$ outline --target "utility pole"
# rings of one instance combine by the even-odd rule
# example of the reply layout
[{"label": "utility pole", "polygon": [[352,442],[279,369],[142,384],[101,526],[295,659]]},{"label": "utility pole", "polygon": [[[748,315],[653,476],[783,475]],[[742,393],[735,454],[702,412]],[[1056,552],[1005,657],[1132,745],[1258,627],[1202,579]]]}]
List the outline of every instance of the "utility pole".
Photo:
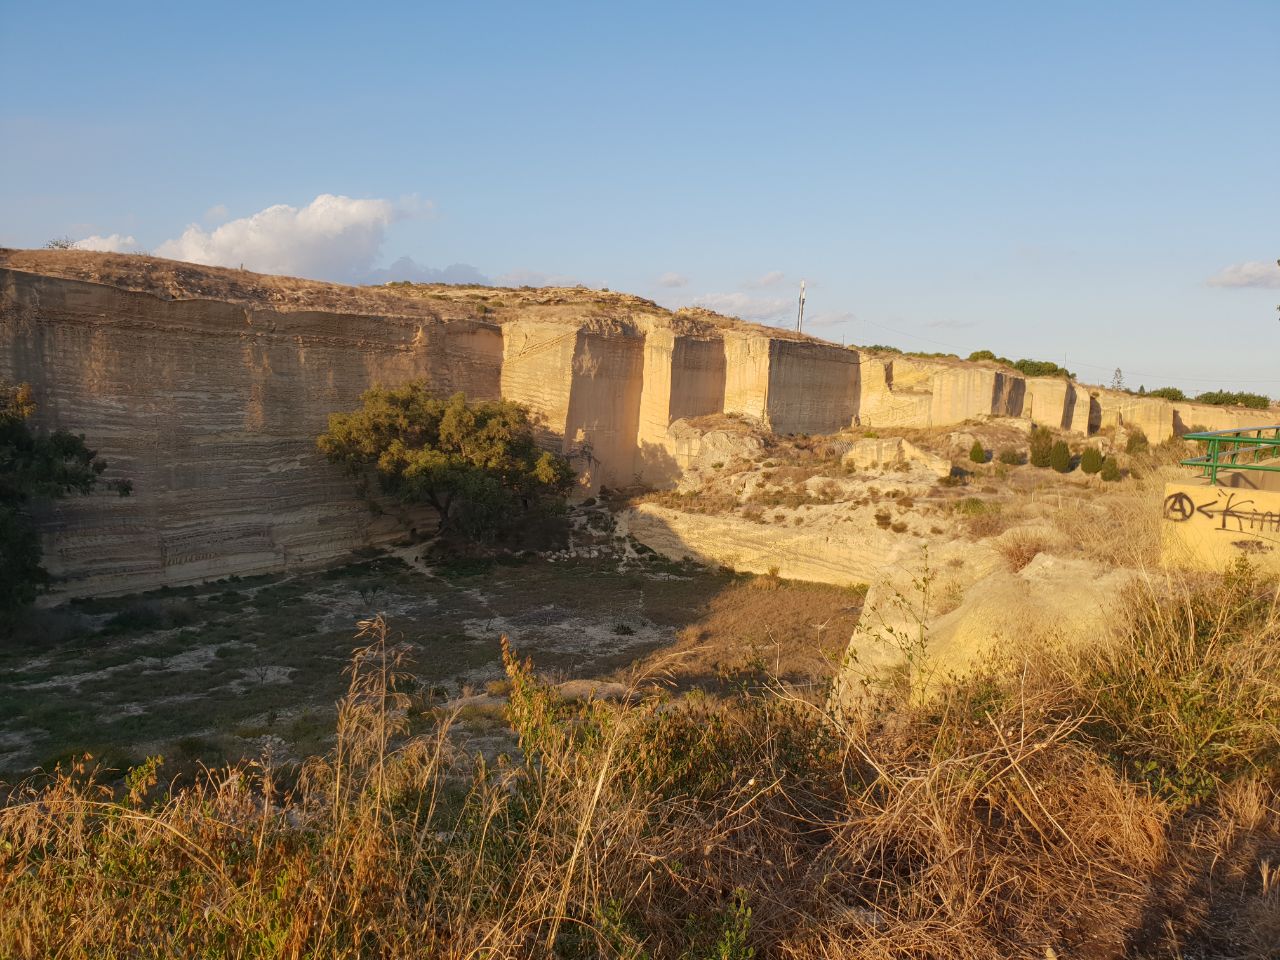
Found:
[{"label": "utility pole", "polygon": [[798,306],[797,324],[796,328],[797,332],[802,332],[805,302],[805,281],[802,279],[800,283],[800,288]]}]

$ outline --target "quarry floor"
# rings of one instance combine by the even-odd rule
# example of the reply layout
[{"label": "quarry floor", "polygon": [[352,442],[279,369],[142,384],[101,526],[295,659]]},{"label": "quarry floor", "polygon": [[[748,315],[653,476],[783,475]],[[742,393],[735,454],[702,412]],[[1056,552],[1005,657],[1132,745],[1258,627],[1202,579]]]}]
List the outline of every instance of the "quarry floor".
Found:
[{"label": "quarry floor", "polygon": [[459,735],[484,751],[503,748],[501,634],[557,683],[595,677],[614,684],[637,677],[675,689],[740,683],[765,674],[804,683],[827,677],[860,613],[861,593],[837,587],[744,576],[666,561],[648,553],[623,558],[602,550],[597,556],[454,563],[429,567],[386,554],[307,576],[248,578],[124,597],[82,601],[41,613],[18,643],[0,648],[0,781],[11,783],[87,752],[115,770],[160,753],[170,775],[205,764],[266,755],[284,762],[321,750],[330,742],[358,620],[381,612],[410,655],[411,724],[426,726],[441,707],[459,707]]}]

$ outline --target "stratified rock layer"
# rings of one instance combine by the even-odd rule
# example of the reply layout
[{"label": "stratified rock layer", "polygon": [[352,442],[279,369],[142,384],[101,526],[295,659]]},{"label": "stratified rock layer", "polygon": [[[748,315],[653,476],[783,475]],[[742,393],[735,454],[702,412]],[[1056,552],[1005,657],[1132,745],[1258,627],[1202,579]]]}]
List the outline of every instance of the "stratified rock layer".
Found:
[{"label": "stratified rock layer", "polygon": [[[527,404],[538,419],[541,443],[572,456],[587,493],[603,486],[675,486],[695,462],[724,457],[686,429],[688,420],[727,413],[779,434],[823,434],[849,427],[929,427],[989,416],[1018,417],[1084,435],[1105,426],[1139,427],[1157,442],[1191,426],[1228,427],[1258,424],[1267,412],[1226,410],[1082,387],[1065,380],[1022,377],[1008,368],[847,348],[697,310],[667,311],[637,297],[578,288],[393,287],[353,288],[134,256],[68,252],[0,250],[0,380],[32,383],[41,426],[81,431],[135,488],[126,500],[105,495],[60,503],[46,520],[48,565],[74,594],[130,590],[325,563],[431,518],[378,515],[355,494],[351,480],[322,460],[313,444],[329,413],[354,407],[368,386],[424,379],[440,392],[462,391],[474,399],[505,397]],[[844,579],[841,559],[825,577]]]}]

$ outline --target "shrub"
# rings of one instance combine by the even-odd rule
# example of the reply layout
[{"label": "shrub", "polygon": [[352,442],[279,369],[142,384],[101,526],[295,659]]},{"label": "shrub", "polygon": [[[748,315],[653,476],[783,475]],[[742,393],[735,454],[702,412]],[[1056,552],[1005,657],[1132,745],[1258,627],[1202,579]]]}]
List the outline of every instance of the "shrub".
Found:
[{"label": "shrub", "polygon": [[1164,387],[1150,391],[1145,395],[1149,396],[1166,399],[1177,402],[1184,402],[1188,399],[1183,391],[1175,387]]},{"label": "shrub", "polygon": [[975,463],[985,463],[987,459],[987,452],[980,441],[975,440],[969,452],[969,459]]},{"label": "shrub", "polygon": [[1269,409],[1271,401],[1267,396],[1249,392],[1209,391],[1195,397],[1195,402],[1213,405],[1233,405],[1259,409]]},{"label": "shrub", "polygon": [[41,541],[29,511],[34,504],[90,493],[100,484],[126,496],[132,488],[127,480],[104,481],[101,476],[108,465],[87,446],[83,437],[61,430],[50,433],[32,428],[29,421],[37,408],[28,385],[10,386],[0,381],[0,630],[10,629],[14,615],[31,603],[50,580],[42,565]]},{"label": "shrub", "polygon": [[1069,447],[1065,441],[1059,440],[1054,443],[1050,452],[1050,467],[1060,473],[1066,473],[1072,470],[1072,459]]},{"label": "shrub", "polygon": [[1129,587],[1119,608],[1123,618],[1120,641],[1097,649],[1082,672],[1081,700],[1093,718],[1088,728],[1133,779],[1146,782],[1157,792],[1178,806],[1209,801],[1222,783],[1252,772],[1273,780],[1280,775],[1280,757],[1275,734],[1280,711],[1280,689],[1273,680],[1280,667],[1280,624],[1275,605],[1275,582],[1262,578],[1243,556],[1222,577],[1191,581],[1172,599],[1150,584]]},{"label": "shrub", "polygon": [[1150,445],[1147,437],[1145,433],[1140,427],[1135,426],[1128,428],[1128,436],[1126,441],[1125,452],[1130,455],[1136,455],[1144,453],[1148,451]]},{"label": "shrub", "polygon": [[1012,466],[1022,465],[1025,461],[1025,456],[1021,451],[1011,448],[1004,448],[999,452],[998,459],[1000,463]]},{"label": "shrub", "polygon": [[1104,459],[1100,472],[1100,476],[1104,481],[1113,482],[1121,479],[1121,473],[1117,461],[1112,457],[1109,456]]},{"label": "shrub", "polygon": [[1080,467],[1083,472],[1090,475],[1097,474],[1102,470],[1104,459],[1100,451],[1096,448],[1091,446],[1085,449],[1082,455],[1080,463]]},{"label": "shrub", "polygon": [[1030,461],[1032,465],[1041,468],[1048,468],[1051,463],[1051,456],[1053,445],[1053,435],[1048,428],[1038,425],[1033,427],[1030,438]]},{"label": "shrub", "polygon": [[441,532],[455,524],[472,537],[485,540],[515,525],[522,517],[539,508],[560,506],[575,476],[566,458],[537,447],[528,409],[507,400],[470,403],[461,392],[446,399],[435,395],[422,380],[392,389],[376,387],[362,394],[362,407],[350,413],[330,415],[328,430],[316,440],[319,448],[331,462],[344,464],[360,483],[371,472],[384,492],[408,504],[428,504],[438,511]]}]

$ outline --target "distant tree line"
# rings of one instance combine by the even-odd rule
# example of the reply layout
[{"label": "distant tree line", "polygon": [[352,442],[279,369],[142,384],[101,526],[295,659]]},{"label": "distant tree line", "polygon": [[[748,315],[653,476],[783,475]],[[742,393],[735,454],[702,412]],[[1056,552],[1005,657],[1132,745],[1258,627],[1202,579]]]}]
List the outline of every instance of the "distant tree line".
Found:
[{"label": "distant tree line", "polygon": [[1257,409],[1268,409],[1271,404],[1271,399],[1265,395],[1241,391],[1208,391],[1190,398],[1181,389],[1174,387],[1163,387],[1148,391],[1144,387],[1140,387],[1136,395],[1161,398],[1176,402],[1194,402],[1208,405],[1231,406],[1240,406]]},{"label": "distant tree line", "polygon": [[1021,359],[1014,361],[1004,357],[998,356],[990,350],[979,350],[970,354],[967,359],[972,362],[985,361],[991,361],[1011,367],[1030,377],[1046,377],[1061,376],[1071,380],[1075,378],[1074,373],[1052,361],[1047,361],[1028,359]]}]

